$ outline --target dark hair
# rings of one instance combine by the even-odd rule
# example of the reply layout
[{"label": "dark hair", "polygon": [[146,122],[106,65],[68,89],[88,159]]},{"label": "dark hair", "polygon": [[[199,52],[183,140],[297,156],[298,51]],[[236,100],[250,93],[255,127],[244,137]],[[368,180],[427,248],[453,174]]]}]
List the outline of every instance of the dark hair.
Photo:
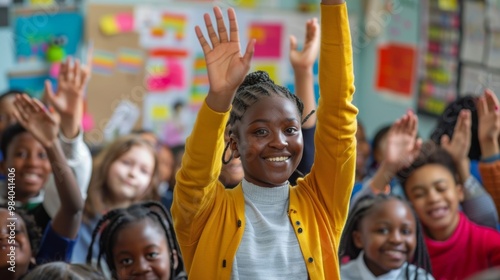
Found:
[{"label": "dark hair", "polygon": [[453,159],[449,153],[441,147],[435,143],[431,141],[426,141],[422,146],[419,154],[417,157],[409,167],[401,169],[397,174],[397,178],[398,178],[406,193],[405,185],[407,180],[415,170],[425,165],[430,164],[437,164],[442,166],[449,170],[457,184],[458,180],[458,173],[455,165]]},{"label": "dark hair", "polygon": [[[31,249],[32,253],[32,257],[37,255],[42,236],[42,231],[35,221],[34,216],[30,214],[25,210],[21,208],[16,208],[16,215],[20,216],[24,223],[26,228]],[[7,205],[0,205],[0,208],[4,209],[8,209]]]},{"label": "dark hair", "polygon": [[0,150],[3,155],[4,160],[7,154],[8,147],[15,137],[23,133],[28,132],[23,126],[18,123],[16,123],[6,128],[3,132],[1,136],[0,143]]},{"label": "dark hair", "polygon": [[379,145],[382,140],[388,133],[391,127],[391,125],[387,125],[385,126],[384,126],[377,131],[373,139],[372,144],[372,151],[373,151],[377,150]]},{"label": "dark hair", "polygon": [[[114,278],[116,275],[116,268],[113,259],[113,249],[118,234],[126,225],[148,219],[159,225],[164,231],[171,255],[170,263],[171,275],[170,279],[182,279],[186,276],[179,246],[176,239],[171,216],[160,203],[154,202],[145,202],[134,204],[126,208],[122,208],[111,210],[100,219],[93,232],[92,239],[86,258],[87,263],[91,265],[93,252],[93,247],[97,236],[100,232],[99,247],[99,251],[97,259],[97,267],[101,270],[101,257],[104,255],[107,264]],[[175,250],[178,256],[178,266],[174,269],[174,257],[173,250]]]},{"label": "dark hair", "polygon": [[16,96],[17,94],[21,94],[25,93],[24,91],[17,89],[11,89],[7,91],[0,94],[0,102],[5,98],[11,96]]},{"label": "dark hair", "polygon": [[[304,106],[301,100],[297,96],[293,94],[285,87],[276,84],[270,78],[267,72],[261,71],[257,71],[248,74],[238,89],[235,97],[232,103],[232,108],[229,120],[227,125],[231,125],[230,135],[237,130],[235,128],[237,122],[240,121],[247,109],[250,107],[262,97],[267,96],[277,96],[286,98],[293,102],[296,106],[301,118],[303,113]],[[313,112],[306,116],[302,121],[303,124]]]},{"label": "dark hair", "polygon": [[[417,267],[425,270],[428,274],[432,274],[430,260],[423,236],[423,231],[417,216],[406,200],[405,200],[400,197],[392,195],[378,194],[380,195],[367,195],[359,199],[350,212],[344,228],[339,246],[339,260],[345,257],[349,257],[352,260],[358,257],[362,249],[356,247],[353,238],[353,232],[358,231],[362,221],[375,207],[392,199],[396,199],[406,205],[411,211],[416,223],[416,244],[415,253],[411,263]],[[406,279],[409,279],[409,265],[406,268]],[[418,268],[415,272],[415,280],[419,277],[419,273]]]},{"label": "dark hair", "polygon": [[48,263],[38,266],[30,272],[20,279],[25,280],[51,280],[55,279],[62,280],[105,280],[106,278],[102,273],[91,266],[83,264],[71,264],[60,261]]},{"label": "dark hair", "polygon": [[475,97],[468,95],[454,101],[448,105],[438,119],[436,127],[431,134],[430,139],[439,145],[441,137],[445,134],[452,138],[454,130],[456,124],[461,110],[466,109],[470,110],[472,123],[471,124],[471,145],[468,156],[473,160],[479,160],[481,157],[481,152],[478,135],[478,117]]}]

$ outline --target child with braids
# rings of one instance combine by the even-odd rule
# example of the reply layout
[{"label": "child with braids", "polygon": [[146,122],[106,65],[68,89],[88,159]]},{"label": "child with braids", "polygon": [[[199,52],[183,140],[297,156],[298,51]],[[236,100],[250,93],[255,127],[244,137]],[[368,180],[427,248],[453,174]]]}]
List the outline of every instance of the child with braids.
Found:
[{"label": "child with braids", "polygon": [[149,142],[139,135],[128,135],[116,139],[105,147],[95,158],[92,176],[88,191],[88,196],[85,202],[83,221],[79,233],[79,237],[72,260],[73,263],[85,263],[85,256],[89,248],[91,241],[91,234],[102,215],[113,209],[127,207],[132,204],[147,199],[158,199],[158,194],[157,190],[158,182],[158,166],[156,154],[156,150]]},{"label": "child with braids", "polygon": [[93,245],[97,238],[100,233],[97,267],[101,269],[100,262],[103,255],[113,279],[119,280],[132,279],[145,279],[178,280],[187,279],[173,228],[171,217],[161,204],[154,202],[145,202],[138,204],[134,204],[128,207],[111,210],[101,218],[92,234],[92,242],[87,255],[87,261],[90,265],[93,254]]},{"label": "child with braids", "polygon": [[[17,215],[15,209],[0,208],[1,239],[0,257],[1,259],[0,279],[18,279],[23,275],[27,273],[29,268],[34,265],[52,261],[69,261],[73,250],[83,211],[83,200],[72,171],[66,162],[61,145],[57,138],[59,126],[54,118],[40,102],[25,95],[18,95],[14,104],[16,108],[16,118],[26,131],[19,137],[21,142],[33,138],[45,149],[38,154],[27,157],[27,161],[31,164],[36,161],[40,160],[39,157],[48,157],[54,177],[59,197],[61,197],[61,204],[54,217],[43,230],[44,233],[38,250],[38,246],[34,232],[36,226],[28,225],[30,219]],[[15,251],[14,263],[10,263],[11,259],[7,254]],[[16,232],[14,242],[11,242],[12,231]],[[12,166],[6,166],[10,170]],[[12,213],[15,213],[14,220]]]},{"label": "child with braids", "polygon": [[[315,162],[309,174],[297,181],[297,186],[291,187],[288,180],[301,159],[303,147],[301,131],[303,103],[285,88],[274,84],[264,72],[253,73],[244,78],[249,68],[255,42],[251,40],[244,55],[240,55],[238,28],[234,10],[228,9],[230,27],[226,28],[220,8],[214,8],[217,25],[215,30],[208,14],[204,15],[211,45],[207,41],[198,26],[196,32],[204,52],[207,64],[210,88],[191,135],[188,139],[181,169],[177,172],[172,211],[176,233],[190,279],[339,279],[339,271],[337,246],[347,216],[349,200],[354,181],[356,116],[358,111],[352,103],[354,88],[351,45],[346,3],[339,0],[322,0],[320,78],[321,96],[318,109],[315,137]],[[230,146],[233,157],[240,158],[244,171],[244,180],[233,189],[225,189],[218,179],[224,147],[224,131],[228,120],[231,127]]]},{"label": "child with braids", "polygon": [[350,262],[341,266],[341,280],[354,280],[361,279],[368,280],[383,279],[387,280],[434,279],[430,274],[431,270],[429,258],[424,241],[422,229],[416,216],[406,201],[396,196],[381,194],[374,196],[366,196],[357,201],[349,214],[339,247],[339,259],[349,258]]}]

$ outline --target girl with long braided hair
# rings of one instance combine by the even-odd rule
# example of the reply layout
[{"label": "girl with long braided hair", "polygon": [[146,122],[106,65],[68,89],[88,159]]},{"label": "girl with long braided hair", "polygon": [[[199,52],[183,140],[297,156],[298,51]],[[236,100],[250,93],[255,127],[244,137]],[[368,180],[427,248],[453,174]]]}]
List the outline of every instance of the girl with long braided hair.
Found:
[{"label": "girl with long braided hair", "polygon": [[[304,106],[300,99],[285,88],[274,83],[265,72],[257,72],[247,75],[255,45],[254,39],[249,41],[244,55],[241,54],[238,26],[234,9],[228,9],[229,29],[225,25],[222,12],[218,7],[214,8],[217,27],[213,25],[209,15],[203,15],[209,38],[204,36],[199,26],[195,30],[205,55],[210,86],[208,94],[200,110],[191,135],[187,140],[181,168],[177,173],[173,204],[171,209],[176,233],[190,279],[339,279],[339,270],[337,248],[347,216],[349,201],[354,182],[356,141],[355,140],[357,108],[352,104],[354,85],[352,50],[346,5],[344,0],[322,0],[321,41],[319,70],[321,95],[319,102],[315,135],[315,161],[309,173],[292,187],[288,180],[300,162],[304,146],[301,128],[309,112],[304,112]],[[226,189],[218,179],[222,163],[239,157],[244,171],[244,179],[234,189]],[[229,123],[229,146],[224,146],[224,132]],[[222,160],[225,148],[231,152]]]},{"label": "girl with long braided hair", "polygon": [[119,280],[140,277],[151,278],[163,280],[176,280],[187,279],[180,251],[175,235],[170,215],[160,203],[154,202],[146,202],[132,205],[127,208],[119,208],[110,211],[102,217],[93,231],[91,245],[86,257],[88,265],[92,263],[93,245],[99,236],[99,250],[97,256],[97,268],[101,269],[101,261],[103,257],[113,278]]}]

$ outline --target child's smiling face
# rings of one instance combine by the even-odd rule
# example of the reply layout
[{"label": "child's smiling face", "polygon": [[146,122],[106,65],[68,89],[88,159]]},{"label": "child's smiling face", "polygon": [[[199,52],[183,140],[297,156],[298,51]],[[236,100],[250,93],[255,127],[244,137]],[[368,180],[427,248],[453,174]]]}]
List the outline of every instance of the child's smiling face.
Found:
[{"label": "child's smiling face", "polygon": [[[113,256],[113,260],[116,270],[116,275],[118,280],[127,279],[151,279],[166,280],[170,279],[171,269],[171,265],[170,250],[168,246],[164,230],[160,226],[149,219],[145,219],[126,225],[120,229],[116,236],[116,240],[112,250]],[[174,251],[174,259],[176,255]]]},{"label": "child's smiling face", "polygon": [[261,98],[246,110],[240,122],[236,126],[235,130],[236,135],[231,135],[232,149],[235,150],[235,157],[240,157],[246,180],[254,184],[264,187],[272,187],[284,184],[295,170],[301,160],[303,149],[303,142],[301,130],[301,118],[296,106],[291,100],[282,97],[274,96]]},{"label": "child's smiling face", "polygon": [[6,175],[7,168],[15,168],[16,200],[23,202],[26,202],[28,199],[37,195],[43,187],[48,177],[52,171],[50,162],[45,149],[40,142],[35,139],[29,132],[23,132],[14,137],[8,146],[6,156],[4,154],[3,171]]},{"label": "child's smiling face", "polygon": [[13,276],[15,274],[7,270],[11,266],[8,262],[12,259],[8,255],[11,251],[11,249],[14,249],[15,255],[15,267],[16,275],[23,275],[28,272],[29,265],[32,260],[32,250],[27,229],[23,219],[18,215],[10,215],[10,211],[4,208],[0,208],[0,268],[2,271],[0,275],[6,275],[5,271]]},{"label": "child's smiling face", "polygon": [[353,234],[353,239],[356,246],[364,251],[364,260],[367,266],[375,276],[383,275],[391,270],[400,268],[406,262],[410,261],[414,254],[416,246],[416,222],[410,208],[405,204],[397,199],[393,198],[373,207],[369,214],[364,217],[360,222],[359,227]]}]

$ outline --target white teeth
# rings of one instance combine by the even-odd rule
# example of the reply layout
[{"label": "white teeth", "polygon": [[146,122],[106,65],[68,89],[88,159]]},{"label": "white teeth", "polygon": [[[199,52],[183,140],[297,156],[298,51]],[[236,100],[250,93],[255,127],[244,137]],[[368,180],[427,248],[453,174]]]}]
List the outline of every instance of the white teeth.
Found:
[{"label": "white teeth", "polygon": [[38,175],[33,173],[25,173],[24,176],[25,179],[38,179]]},{"label": "white teeth", "polygon": [[289,157],[275,157],[273,158],[267,158],[268,161],[276,162],[280,162],[288,160]]}]

